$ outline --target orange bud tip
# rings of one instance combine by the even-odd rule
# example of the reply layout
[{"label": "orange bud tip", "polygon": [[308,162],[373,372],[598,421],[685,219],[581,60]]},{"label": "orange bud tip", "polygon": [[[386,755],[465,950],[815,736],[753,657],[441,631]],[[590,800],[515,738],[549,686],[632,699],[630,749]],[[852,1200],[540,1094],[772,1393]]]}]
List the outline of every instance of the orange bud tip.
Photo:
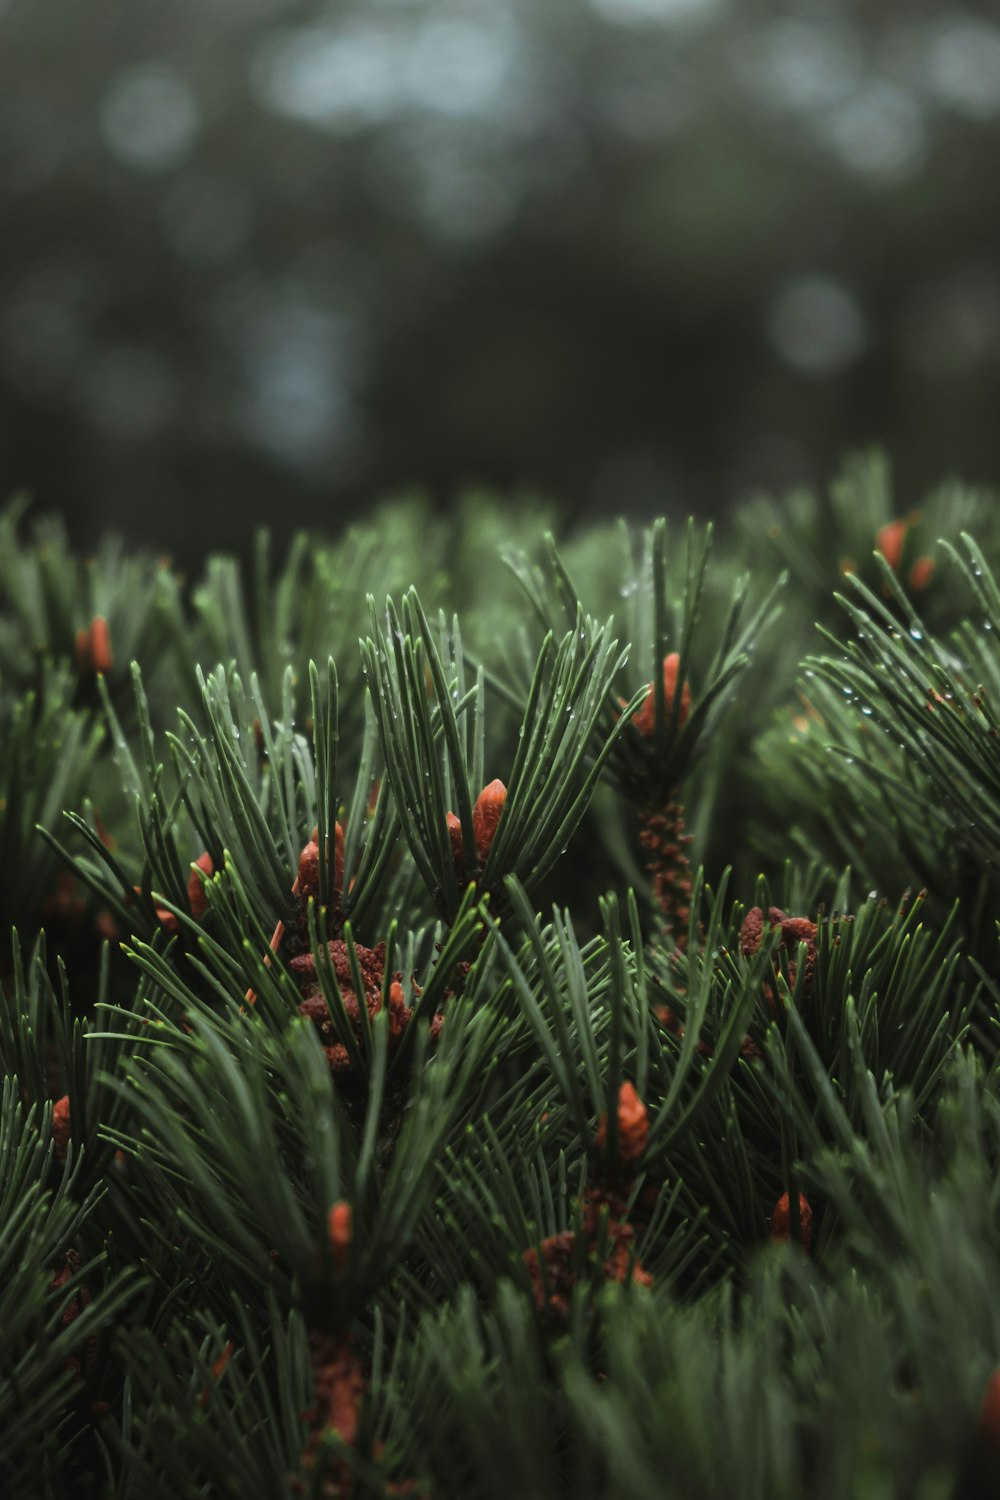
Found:
[{"label": "orange bud tip", "polygon": [[327,1231],[336,1270],[341,1271],[346,1261],[347,1255],[353,1236],[353,1212],[351,1204],[345,1200],[339,1200],[330,1208],[327,1218]]},{"label": "orange bud tip", "polygon": [[317,843],[312,839],[302,850],[299,857],[295,891],[301,900],[305,901],[311,896],[318,897],[319,887],[319,852]]},{"label": "orange bud tip", "polygon": [[925,555],[918,558],[913,565],[909,575],[909,584],[912,591],[919,592],[925,589],[931,581],[935,570],[935,563],[933,558]]},{"label": "orange bud tip", "polygon": [[175,933],[179,931],[179,921],[176,915],[164,906],[156,904],[154,908],[157,919],[161,927],[168,932]]},{"label": "orange bud tip", "polygon": [[60,1161],[64,1162],[66,1158],[70,1133],[70,1100],[67,1094],[54,1103],[52,1115],[52,1133],[57,1155]]},{"label": "orange bud tip", "polygon": [[[619,1088],[617,1115],[618,1135],[618,1156],[622,1162],[631,1164],[641,1156],[648,1141],[649,1131],[648,1113],[645,1106],[631,1082],[625,1080]],[[600,1149],[604,1147],[607,1137],[607,1115],[602,1115],[594,1143]]]},{"label": "orange bud tip", "polygon": [[[663,683],[665,714],[665,722],[670,719],[676,694],[680,665],[679,653],[671,652],[663,659]],[[650,684],[646,698],[632,722],[643,736],[652,737],[655,730],[655,688]],[[678,715],[678,727],[683,727],[689,715],[691,704],[691,693],[689,684],[685,681],[682,685],[680,707]]]},{"label": "orange bud tip", "polygon": [[193,864],[187,887],[187,897],[192,916],[197,920],[201,919],[207,910],[208,905],[201,874],[210,879],[214,872],[211,856],[205,851]]},{"label": "orange bud tip", "polygon": [[[789,1196],[786,1191],[777,1202],[772,1215],[771,1238],[774,1243],[788,1243],[791,1237],[791,1221]],[[810,1242],[813,1216],[811,1207],[804,1195],[799,1194],[799,1229],[800,1241],[804,1249],[808,1250]]]},{"label": "orange bud tip", "polygon": [[[212,1366],[211,1374],[213,1381],[218,1381],[225,1369],[233,1352],[233,1346],[230,1340],[224,1347],[222,1352]],[[199,1398],[199,1405],[201,1409],[206,1409],[210,1396],[210,1388],[204,1387]]]},{"label": "orange bud tip", "polygon": [[480,792],[473,810],[473,828],[477,857],[481,865],[486,863],[506,800],[507,790],[503,782],[495,778]]},{"label": "orange bud tip", "polygon": [[460,818],[449,810],[446,814],[446,822],[451,850],[452,859],[459,885],[463,885],[465,881],[465,870],[463,836]]},{"label": "orange bud tip", "polygon": [[95,616],[90,627],[90,646],[93,667],[96,673],[107,674],[111,670],[113,663],[108,622],[103,616]]},{"label": "orange bud tip", "polygon": [[879,530],[876,539],[876,547],[893,571],[899,571],[908,524],[906,520],[899,519],[888,523]]}]

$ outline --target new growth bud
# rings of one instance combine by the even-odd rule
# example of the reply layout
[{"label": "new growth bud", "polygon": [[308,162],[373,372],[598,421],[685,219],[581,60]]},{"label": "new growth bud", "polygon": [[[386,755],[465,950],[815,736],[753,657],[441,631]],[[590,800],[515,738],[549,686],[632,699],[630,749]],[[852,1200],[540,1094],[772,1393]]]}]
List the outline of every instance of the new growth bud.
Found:
[{"label": "new growth bud", "polygon": [[54,1103],[52,1115],[52,1134],[59,1162],[65,1162],[68,1148],[70,1133],[70,1100],[67,1094]]},{"label": "new growth bud", "polygon": [[210,855],[204,851],[193,864],[196,868],[192,868],[187,887],[188,904],[193,917],[198,921],[204,916],[208,908],[208,904],[201,875],[210,879],[214,873],[213,863]]},{"label": "new growth bud", "polygon": [[495,779],[480,791],[473,810],[473,828],[477,855],[480,865],[484,865],[488,857],[507,796],[507,789],[502,781]]},{"label": "new growth bud", "polygon": [[[913,523],[919,517],[915,514],[909,518],[893,520],[882,527],[876,535],[876,548],[882,555],[894,573],[901,574],[906,538]],[[908,579],[910,590],[920,592],[928,586],[935,571],[935,560],[928,555],[921,555],[914,562],[909,572]]]},{"label": "new growth bud", "polygon": [[454,866],[458,883],[461,887],[465,882],[465,869],[462,831],[460,819],[454,813],[449,811],[446,815],[446,820]]},{"label": "new growth bud", "polygon": [[103,616],[95,616],[90,626],[81,628],[76,632],[75,643],[75,652],[78,669],[83,673],[90,671],[102,674],[110,672],[113,664],[108,623]]},{"label": "new growth bud", "polygon": [[876,548],[883,556],[891,569],[898,574],[901,562],[906,535],[909,528],[909,522],[903,519],[897,519],[886,524],[878,532],[876,538]]},{"label": "new growth bud", "polygon": [[[676,693],[681,658],[677,652],[671,652],[663,660],[663,686],[665,706],[665,722],[669,722]],[[655,687],[650,684],[646,698],[632,722],[642,735],[650,738],[655,732]],[[683,727],[689,714],[691,705],[690,685],[685,681],[682,688],[677,727]]]},{"label": "new growth bud", "polygon": [[[299,857],[297,876],[294,888],[295,893],[304,903],[310,896],[319,899],[319,830],[315,827],[310,841],[303,849]],[[333,861],[333,899],[338,905],[343,892],[345,835],[341,824],[337,821],[334,832]]]},{"label": "new growth bud", "polygon": [[[481,868],[486,863],[507,796],[506,787],[502,781],[496,779],[481,790],[473,809],[473,828],[477,860]],[[467,878],[463,833],[460,818],[449,810],[445,816],[451,851],[457,881],[460,887],[465,885]]]},{"label": "new growth bud", "polygon": [[[791,1236],[791,1223],[789,1195],[786,1191],[777,1202],[772,1215],[771,1238],[774,1243],[789,1243]],[[813,1215],[811,1207],[804,1195],[799,1194],[799,1228],[800,1242],[804,1250],[808,1250],[810,1245]]]},{"label": "new growth bud", "polygon": [[339,1273],[344,1267],[353,1236],[353,1214],[352,1205],[344,1200],[339,1200],[330,1208],[327,1218],[327,1230],[335,1267]]},{"label": "new growth bud", "polygon": [[[618,1137],[617,1148],[620,1162],[633,1164],[642,1154],[647,1144],[650,1128],[646,1107],[631,1082],[625,1081],[619,1087],[617,1114]],[[603,1114],[600,1119],[595,1143],[599,1150],[604,1147],[607,1137],[607,1115]]]}]

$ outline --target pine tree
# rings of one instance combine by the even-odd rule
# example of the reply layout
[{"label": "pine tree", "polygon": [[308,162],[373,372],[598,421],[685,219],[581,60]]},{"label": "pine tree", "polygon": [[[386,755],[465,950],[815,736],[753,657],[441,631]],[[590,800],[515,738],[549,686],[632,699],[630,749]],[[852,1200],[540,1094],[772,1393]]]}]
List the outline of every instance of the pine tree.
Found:
[{"label": "pine tree", "polygon": [[973,1498],[1000,1494],[1000,874],[1000,516],[993,498],[950,483],[914,512],[895,503],[884,459],[851,459],[828,493],[748,502],[725,527],[589,527],[555,542],[545,510],[473,497],[447,525],[413,499],[392,504],[339,540],[294,536],[281,562],[261,535],[250,572],[221,556],[189,587],[164,562],[106,543],[87,561],[18,503],[0,517],[0,1059],[0,1493],[16,1500],[146,1500],[228,1496],[559,1500]]}]

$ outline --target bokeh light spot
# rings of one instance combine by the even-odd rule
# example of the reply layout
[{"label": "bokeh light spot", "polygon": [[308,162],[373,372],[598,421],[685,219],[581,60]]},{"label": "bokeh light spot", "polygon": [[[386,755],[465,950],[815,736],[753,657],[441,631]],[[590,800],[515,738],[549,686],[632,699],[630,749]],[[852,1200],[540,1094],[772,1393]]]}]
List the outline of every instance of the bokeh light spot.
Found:
[{"label": "bokeh light spot", "polygon": [[201,124],[200,110],[189,85],[175,69],[163,64],[142,64],[123,70],[112,80],[101,101],[99,122],[108,151],[122,164],[138,170],[156,172],[174,167],[184,160],[196,140]]},{"label": "bokeh light spot", "polygon": [[801,373],[818,377],[836,375],[854,363],[864,351],[866,340],[865,320],[857,301],[843,284],[832,278],[819,275],[802,275],[788,282],[772,304],[768,325],[771,342],[781,358]]},{"label": "bokeh light spot", "polygon": [[821,133],[846,167],[857,174],[886,179],[903,179],[919,169],[925,158],[925,133],[921,109],[911,93],[884,80],[876,80],[854,94],[829,115],[821,127]]},{"label": "bokeh light spot", "polygon": [[603,18],[614,23],[625,24],[666,23],[696,21],[709,18],[721,9],[722,0],[589,0],[592,9]]},{"label": "bokeh light spot", "polygon": [[986,120],[1000,114],[1000,27],[990,21],[969,16],[954,15],[940,22],[928,46],[926,65],[927,79],[932,92],[944,103],[970,118]]}]

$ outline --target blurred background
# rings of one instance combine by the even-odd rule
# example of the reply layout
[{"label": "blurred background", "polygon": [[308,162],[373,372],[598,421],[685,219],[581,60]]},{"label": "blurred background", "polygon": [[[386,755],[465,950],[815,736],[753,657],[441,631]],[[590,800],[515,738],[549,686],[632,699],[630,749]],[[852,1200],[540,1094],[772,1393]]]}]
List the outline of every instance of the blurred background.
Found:
[{"label": "blurred background", "polygon": [[244,548],[254,524],[269,522],[278,538],[303,521],[333,530],[384,494],[419,486],[442,503],[469,483],[546,493],[571,513],[720,511],[744,493],[825,480],[845,449],[878,440],[891,452],[902,510],[948,473],[990,484],[1000,475],[1000,16],[908,0],[790,4],[738,0],[360,0],[321,5],[279,0],[0,0],[0,494],[27,487],[85,543],[110,525],[190,566],[208,547]]}]

